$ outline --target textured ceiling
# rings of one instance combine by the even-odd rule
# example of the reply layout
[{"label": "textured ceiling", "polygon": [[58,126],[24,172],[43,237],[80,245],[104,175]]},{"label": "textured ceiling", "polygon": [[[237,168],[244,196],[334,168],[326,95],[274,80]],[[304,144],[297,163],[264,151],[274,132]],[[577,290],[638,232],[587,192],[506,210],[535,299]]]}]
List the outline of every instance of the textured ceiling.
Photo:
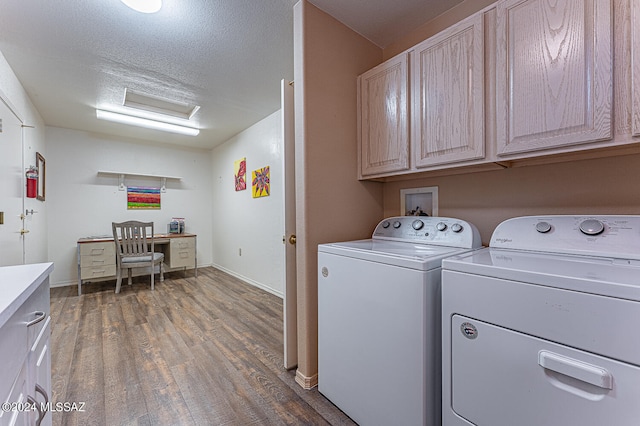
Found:
[{"label": "textured ceiling", "polygon": [[[16,74],[47,125],[209,149],[280,109],[280,79],[293,79],[293,5],[299,0],[164,0],[164,6],[159,13],[147,15],[130,10],[118,0],[0,0],[0,50]],[[450,0],[310,0],[315,5],[382,47],[461,1]],[[177,101],[202,106],[193,118],[202,130],[197,137],[182,136],[96,120],[94,108],[121,104],[125,88]]]}]

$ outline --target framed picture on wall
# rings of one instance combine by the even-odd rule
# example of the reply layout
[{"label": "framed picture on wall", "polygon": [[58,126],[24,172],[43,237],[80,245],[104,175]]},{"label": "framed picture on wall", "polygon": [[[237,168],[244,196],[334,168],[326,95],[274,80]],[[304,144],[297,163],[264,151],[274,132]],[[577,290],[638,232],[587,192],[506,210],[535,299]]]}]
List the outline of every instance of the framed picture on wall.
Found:
[{"label": "framed picture on wall", "polygon": [[43,201],[45,200],[45,196],[46,170],[45,160],[43,156],[38,152],[36,154],[36,167],[38,172],[37,185],[37,199]]}]

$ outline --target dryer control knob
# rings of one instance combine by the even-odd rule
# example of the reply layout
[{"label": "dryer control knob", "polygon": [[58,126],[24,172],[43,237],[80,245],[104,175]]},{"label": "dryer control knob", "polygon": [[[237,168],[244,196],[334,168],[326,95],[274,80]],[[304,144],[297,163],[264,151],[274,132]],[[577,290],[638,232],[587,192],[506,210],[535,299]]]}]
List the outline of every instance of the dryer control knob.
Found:
[{"label": "dryer control knob", "polygon": [[547,222],[541,221],[543,222],[538,222],[536,225],[536,231],[540,233],[545,233],[549,232],[552,228],[552,226]]},{"label": "dryer control knob", "polygon": [[412,225],[413,229],[418,230],[422,229],[424,225],[424,222],[420,220],[414,220],[412,223]]},{"label": "dryer control knob", "polygon": [[582,232],[587,235],[598,235],[604,231],[604,224],[598,220],[593,219],[589,219],[582,222],[579,227]]},{"label": "dryer control knob", "polygon": [[401,224],[401,222],[400,221],[396,221],[393,223],[393,227],[397,229],[400,228]]},{"label": "dryer control knob", "polygon": [[439,231],[443,231],[447,229],[447,225],[445,223],[441,222],[440,222],[436,224],[436,229]]},{"label": "dryer control knob", "polygon": [[382,224],[382,227],[386,229],[387,228],[389,228],[390,224],[388,221],[384,221]]},{"label": "dryer control knob", "polygon": [[462,231],[463,229],[462,225],[458,224],[460,223],[456,223],[452,225],[451,229],[454,233],[458,233]]}]

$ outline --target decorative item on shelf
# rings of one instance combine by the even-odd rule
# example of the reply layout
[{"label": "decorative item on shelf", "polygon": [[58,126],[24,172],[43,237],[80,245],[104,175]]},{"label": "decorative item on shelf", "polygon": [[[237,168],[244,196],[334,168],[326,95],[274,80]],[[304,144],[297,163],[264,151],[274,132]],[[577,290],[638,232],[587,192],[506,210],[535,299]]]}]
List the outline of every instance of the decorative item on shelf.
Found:
[{"label": "decorative item on shelf", "polygon": [[252,192],[253,198],[264,197],[270,195],[270,168],[271,167],[267,166],[260,169],[256,170],[252,172]]},{"label": "decorative item on shelf", "polygon": [[26,172],[26,194],[27,198],[37,198],[37,191],[38,171],[35,166],[30,166]]}]

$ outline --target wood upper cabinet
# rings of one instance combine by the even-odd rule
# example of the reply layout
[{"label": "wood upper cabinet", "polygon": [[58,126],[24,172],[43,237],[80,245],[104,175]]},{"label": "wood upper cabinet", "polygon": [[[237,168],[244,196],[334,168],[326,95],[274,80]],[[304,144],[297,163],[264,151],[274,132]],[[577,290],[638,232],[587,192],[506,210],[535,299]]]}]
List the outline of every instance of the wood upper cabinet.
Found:
[{"label": "wood upper cabinet", "polygon": [[411,55],[412,72],[413,124],[412,144],[414,164],[416,168],[483,158],[485,153],[484,125],[485,121],[484,104],[484,37],[483,14],[479,13],[426,40],[415,47]]},{"label": "wood upper cabinet", "polygon": [[551,2],[544,0],[505,0],[497,4],[496,122],[497,154],[501,156],[546,150],[604,140],[612,139],[612,0],[559,0]]},{"label": "wood upper cabinet", "polygon": [[631,86],[632,90],[631,111],[631,131],[633,136],[640,136],[640,2],[636,0],[631,0],[630,9],[631,54]]},{"label": "wood upper cabinet", "polygon": [[359,147],[360,177],[369,176],[383,173],[403,171],[409,169],[409,130],[407,85],[408,87],[408,54],[404,53],[389,60],[370,70],[358,77]]}]

